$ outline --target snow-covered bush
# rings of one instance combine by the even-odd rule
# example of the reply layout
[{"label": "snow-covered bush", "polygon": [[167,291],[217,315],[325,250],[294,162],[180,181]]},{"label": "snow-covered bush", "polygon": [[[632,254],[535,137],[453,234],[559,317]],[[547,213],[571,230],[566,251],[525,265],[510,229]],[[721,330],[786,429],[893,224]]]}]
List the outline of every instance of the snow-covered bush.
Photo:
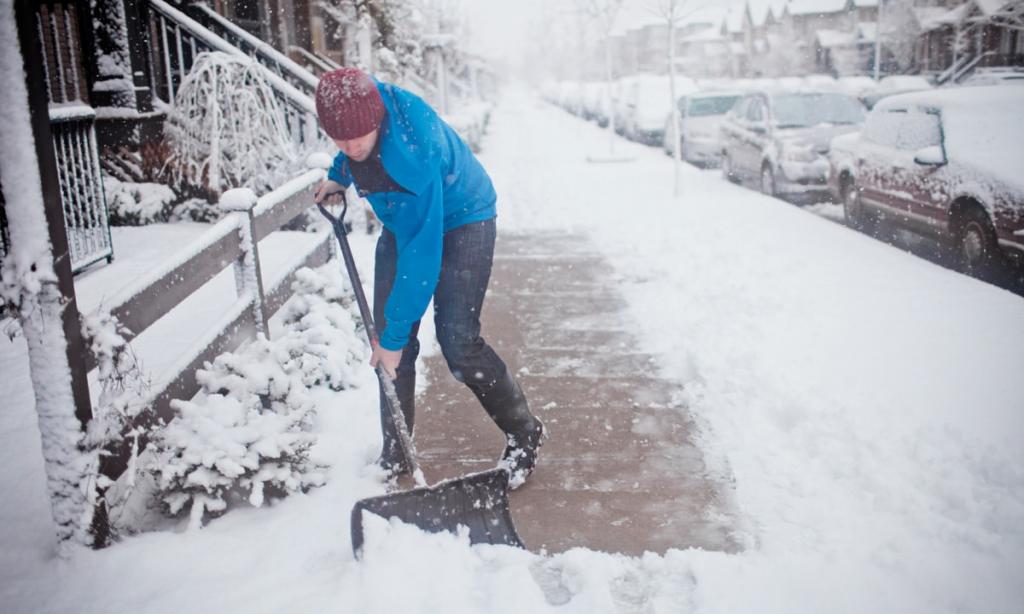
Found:
[{"label": "snow-covered bush", "polygon": [[220,52],[208,52],[199,55],[178,91],[165,128],[165,133],[172,151],[168,165],[176,185],[187,186],[198,193],[215,196],[231,188],[246,187],[260,193],[271,189],[293,169],[298,159],[296,149],[289,136],[283,111],[263,75],[263,68],[254,60]]},{"label": "snow-covered bush", "polygon": [[283,330],[271,340],[261,337],[237,352],[224,353],[196,374],[202,390],[194,401],[173,401],[178,416],[155,434],[145,465],[156,479],[159,496],[169,514],[176,515],[189,508],[191,526],[198,526],[206,513],[222,513],[231,502],[244,499],[259,507],[267,496],[280,497],[324,483],[323,470],[309,459],[309,452],[316,439],[311,429],[315,408],[309,388],[322,385],[341,390],[355,380],[355,367],[366,359],[367,347],[357,334],[352,308],[345,296],[337,264],[333,262],[320,271],[301,269],[293,286],[296,293],[283,312]]},{"label": "snow-covered bush", "polygon": [[157,183],[133,183],[120,181],[108,175],[104,177],[104,188],[107,199],[109,217],[111,225],[134,226],[167,221],[178,198],[170,187]]}]

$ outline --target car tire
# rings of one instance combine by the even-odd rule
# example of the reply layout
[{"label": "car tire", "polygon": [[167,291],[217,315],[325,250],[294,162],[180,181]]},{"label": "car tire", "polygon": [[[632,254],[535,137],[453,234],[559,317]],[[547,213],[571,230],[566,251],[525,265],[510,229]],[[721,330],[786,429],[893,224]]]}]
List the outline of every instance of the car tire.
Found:
[{"label": "car tire", "polygon": [[727,150],[722,153],[721,168],[723,178],[732,183],[738,183],[738,178],[733,170],[731,159]]},{"label": "car tire", "polygon": [[768,164],[764,164],[761,170],[760,185],[762,193],[773,197],[777,197],[777,189],[774,174],[770,165]]},{"label": "car tire", "polygon": [[877,219],[871,212],[867,211],[861,199],[859,190],[854,180],[850,179],[844,183],[841,195],[845,219],[848,226],[869,235],[873,235],[877,227]]},{"label": "car tire", "polygon": [[957,257],[959,262],[960,270],[966,274],[983,279],[990,279],[997,270],[1002,261],[1002,253],[999,247],[995,230],[987,213],[980,206],[971,205],[962,211],[958,221],[955,236]]}]

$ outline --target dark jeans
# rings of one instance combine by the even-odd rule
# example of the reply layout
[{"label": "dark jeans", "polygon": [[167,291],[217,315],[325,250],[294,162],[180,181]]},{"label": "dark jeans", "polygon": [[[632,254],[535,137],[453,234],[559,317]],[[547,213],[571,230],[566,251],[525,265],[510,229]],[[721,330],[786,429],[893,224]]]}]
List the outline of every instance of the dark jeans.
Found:
[{"label": "dark jeans", "polygon": [[[497,383],[510,380],[506,365],[480,335],[480,315],[492,268],[496,230],[495,219],[460,226],[445,234],[440,275],[434,294],[434,315],[437,338],[452,375],[470,388],[491,414],[487,395]],[[385,327],[384,307],[392,288],[397,266],[397,249],[394,235],[384,228],[377,244],[375,259],[374,318],[379,331]],[[415,363],[420,347],[417,337],[419,326],[418,321],[412,328],[410,338],[405,348],[397,371],[396,389],[410,433],[414,427]],[[382,406],[382,427],[386,456],[395,436]]]}]

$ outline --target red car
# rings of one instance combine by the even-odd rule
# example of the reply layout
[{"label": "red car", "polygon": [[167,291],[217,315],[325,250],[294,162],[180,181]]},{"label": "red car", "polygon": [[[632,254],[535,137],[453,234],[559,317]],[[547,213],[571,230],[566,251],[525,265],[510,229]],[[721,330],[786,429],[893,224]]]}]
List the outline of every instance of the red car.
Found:
[{"label": "red car", "polygon": [[832,190],[841,197],[848,224],[870,233],[882,217],[915,232],[937,236],[955,248],[963,269],[973,274],[989,271],[1009,257],[1024,258],[1024,87],[961,87],[899,95],[884,99],[870,112],[862,133],[837,138],[830,153]]}]

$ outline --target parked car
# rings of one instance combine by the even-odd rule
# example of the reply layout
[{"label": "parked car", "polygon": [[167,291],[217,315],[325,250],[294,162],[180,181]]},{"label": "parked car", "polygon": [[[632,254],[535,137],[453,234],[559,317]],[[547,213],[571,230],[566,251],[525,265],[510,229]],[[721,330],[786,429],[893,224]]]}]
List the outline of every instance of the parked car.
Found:
[{"label": "parked car", "polygon": [[936,236],[955,248],[965,272],[987,273],[1007,256],[1024,257],[1024,178],[1021,149],[1024,138],[1024,89],[1014,87],[988,86],[952,88],[894,96],[881,101],[871,112],[860,136],[834,143],[837,149],[850,149],[853,164],[842,165],[841,156],[834,156],[833,184],[842,197],[848,224],[871,233],[882,216],[899,226],[921,233]]},{"label": "parked car", "polygon": [[865,106],[870,109],[881,100],[887,97],[903,93],[933,89],[933,85],[927,78],[917,75],[892,75],[879,80],[878,85],[869,93],[863,96],[862,100]]},{"label": "parked car", "polygon": [[962,86],[997,85],[1024,85],[1024,68],[1009,67],[1011,68],[982,68],[976,69],[974,73],[962,82]]},{"label": "parked car", "polygon": [[[742,95],[740,91],[719,91],[715,92],[700,92],[680,97],[677,106],[680,134],[679,140],[681,158],[693,164],[718,166],[723,145],[720,139],[720,128],[725,115]],[[664,130],[663,147],[667,154],[674,155],[675,149],[672,126],[673,116],[670,112],[665,121]]]},{"label": "parked car", "polygon": [[[649,75],[636,75],[622,80],[621,98],[616,117],[617,127],[623,135],[630,139],[649,144],[657,144],[662,142],[665,123],[664,119],[671,112],[672,100],[669,78],[665,76]],[[688,77],[676,76],[676,96],[698,90],[695,82]]]},{"label": "parked car", "polygon": [[818,195],[826,193],[829,164],[826,157],[831,139],[840,134],[857,131],[865,119],[864,109],[858,100],[845,94],[815,91],[792,91],[770,92],[763,91],[750,93],[741,98],[727,114],[721,127],[723,176],[731,181],[754,180],[766,194],[793,197],[800,195]]}]

